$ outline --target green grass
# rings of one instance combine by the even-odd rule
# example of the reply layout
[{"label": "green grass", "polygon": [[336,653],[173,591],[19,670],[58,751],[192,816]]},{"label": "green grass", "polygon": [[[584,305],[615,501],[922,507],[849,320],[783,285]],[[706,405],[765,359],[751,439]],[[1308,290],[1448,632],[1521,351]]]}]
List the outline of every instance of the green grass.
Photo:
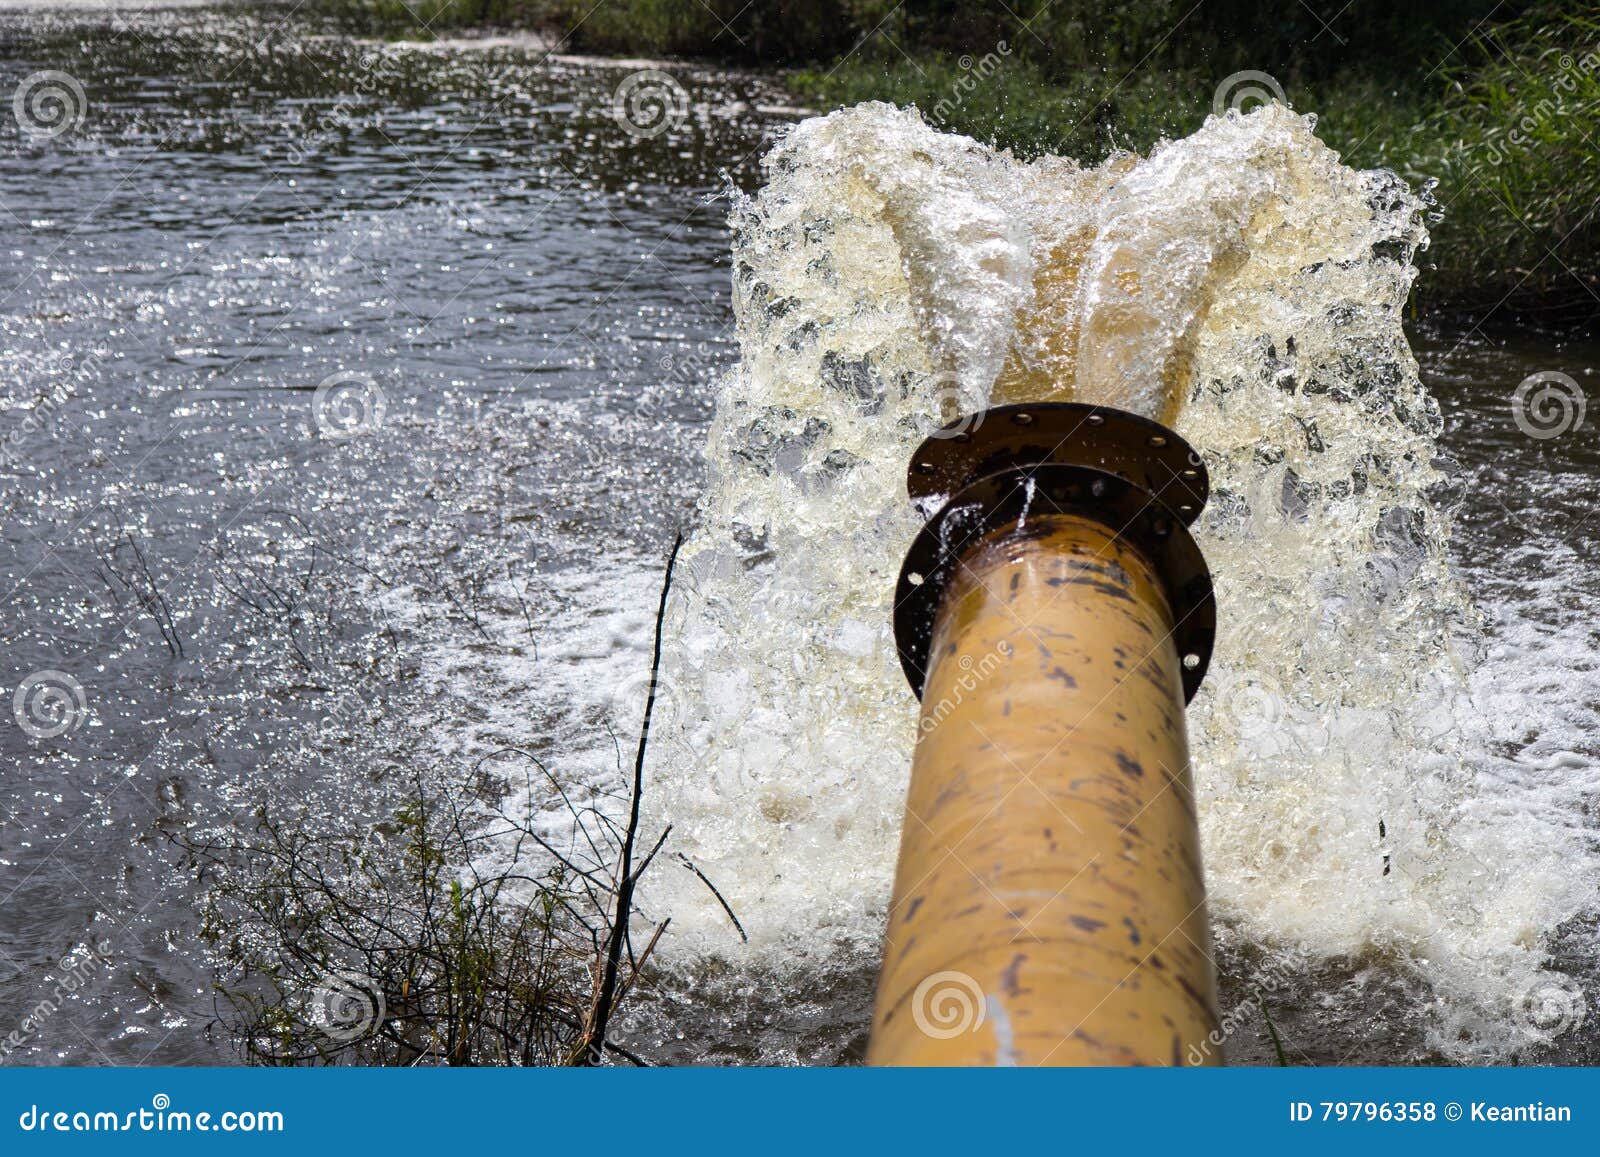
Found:
[{"label": "green grass", "polygon": [[[1036,64],[996,55],[986,58],[1000,62],[985,80],[980,77],[981,56],[966,70],[956,60],[930,57],[914,62],[848,62],[834,69],[816,67],[795,73],[791,85],[814,106],[835,107],[881,99],[900,105],[915,104],[933,124],[1032,156],[1049,152],[1097,162],[1116,148],[1143,150],[1163,137],[1180,136],[1199,126],[1209,108],[1211,89],[1191,77],[1137,75],[1121,87],[1100,72],[1083,71],[1064,83],[1050,83]],[[971,92],[961,96],[962,84],[971,78]]]},{"label": "green grass", "polygon": [[1435,258],[1460,296],[1509,293],[1517,300],[1558,306],[1569,296],[1581,301],[1600,288],[1600,23],[1594,18],[1567,16],[1538,30],[1526,24],[1473,44],[1475,63],[1455,77],[1442,107],[1421,125],[1411,156],[1394,155],[1390,162],[1409,176],[1437,175],[1444,219],[1436,231]]},{"label": "green grass", "polygon": [[[1284,87],[1294,107],[1318,113],[1318,134],[1355,166],[1393,168],[1419,188],[1433,185],[1440,211],[1418,289],[1420,304],[1433,309],[1478,309],[1503,301],[1515,313],[1594,311],[1600,297],[1600,23],[1581,14],[1535,13],[1470,39],[1448,68],[1431,77],[1397,77],[1387,82],[1355,69]],[[815,107],[833,107],[873,99],[916,105],[939,126],[1030,156],[1053,151],[1093,163],[1117,148],[1145,151],[1160,139],[1192,133],[1210,112],[1217,76],[1194,68],[1122,74],[1089,68],[1055,81],[1035,62],[1010,56],[959,102],[950,97],[967,72],[944,56],[913,60],[858,59],[796,72],[792,84]]]},{"label": "green grass", "polygon": [[1260,1005],[1264,1022],[1269,1034],[1274,1051],[1276,1064],[1280,1067],[1289,1067],[1289,1062],[1287,1058],[1281,1037],[1272,1019],[1263,998]]}]

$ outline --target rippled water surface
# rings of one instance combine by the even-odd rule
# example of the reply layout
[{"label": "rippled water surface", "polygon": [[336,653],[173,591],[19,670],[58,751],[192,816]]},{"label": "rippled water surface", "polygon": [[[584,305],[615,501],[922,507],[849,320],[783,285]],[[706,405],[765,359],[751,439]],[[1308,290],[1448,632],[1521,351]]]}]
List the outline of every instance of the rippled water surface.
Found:
[{"label": "rippled water surface", "polygon": [[[726,189],[759,184],[759,158],[795,118],[779,88],[757,77],[673,66],[690,97],[688,117],[660,136],[638,137],[612,116],[613,92],[634,67],[547,57],[536,44],[412,46],[357,43],[274,12],[0,10],[0,92],[45,69],[71,74],[85,94],[82,123],[57,137],[30,136],[10,113],[0,119],[0,509],[0,679],[9,711],[0,728],[0,1035],[59,987],[67,955],[103,944],[105,960],[57,1010],[20,1035],[11,1057],[33,1063],[223,1063],[237,1056],[216,1018],[192,880],[175,839],[280,800],[337,825],[382,811],[414,773],[468,782],[481,755],[510,742],[541,753],[598,792],[615,760],[609,734],[634,722],[616,701],[644,665],[660,558],[700,494],[717,379],[734,359]],[[1484,616],[1489,660],[1474,685],[1507,791],[1484,794],[1484,807],[1522,809],[1593,839],[1587,812],[1600,745],[1600,637],[1594,624],[1600,465],[1591,423],[1558,439],[1529,438],[1513,422],[1509,394],[1531,372],[1560,369],[1592,391],[1600,346],[1466,326],[1412,334],[1426,382],[1441,403],[1458,531],[1451,556]],[[659,1002],[639,1035],[665,1059],[840,1061],[859,1053],[871,960],[857,952],[808,982],[707,966]],[[1428,991],[1404,958],[1375,952],[1274,973],[1257,945],[1223,930],[1226,1004],[1273,978],[1269,1007],[1296,1060],[1380,1062],[1428,1057]],[[83,688],[82,725],[62,736],[31,737],[9,714],[11,693],[38,672],[60,672]],[[1527,933],[1593,995],[1592,931],[1583,917]],[[1501,1055],[1596,1060],[1600,1011],[1554,1040]],[[1229,1044],[1237,1060],[1270,1055],[1254,1019]],[[328,702],[354,687],[364,710],[328,726]],[[329,388],[357,408],[361,428],[343,430]]]},{"label": "rippled water surface", "polygon": [[[655,139],[625,133],[610,112],[621,69],[543,59],[536,47],[436,49],[351,43],[273,15],[0,13],[0,78],[7,93],[37,70],[69,71],[87,95],[81,126],[53,139],[26,136],[8,110],[0,129],[4,240],[3,371],[3,662],[7,694],[36,670],[64,671],[85,689],[87,721],[68,737],[30,740],[6,715],[0,933],[0,1020],[9,1028],[55,988],[69,951],[105,940],[112,965],[26,1041],[21,1057],[41,1062],[229,1060],[233,1046],[207,1029],[215,1010],[196,934],[195,891],[169,837],[264,797],[314,798],[330,818],[378,807],[416,763],[447,768],[459,753],[513,738],[547,751],[602,728],[604,715],[534,707],[531,671],[501,673],[539,648],[637,655],[638,638],[563,620],[601,615],[609,582],[617,610],[634,612],[627,577],[662,551],[696,495],[713,376],[730,358],[725,188],[753,181],[759,154],[787,119],[762,109],[782,96],[749,77],[680,71],[692,101],[687,121]],[[349,438],[317,425],[314,387],[337,374],[372,383],[384,402],[378,431]],[[356,684],[371,706],[359,745],[310,739],[333,694]],[[293,593],[300,617],[251,612],[265,590]],[[396,592],[386,607],[351,592],[369,570]],[[412,657],[460,648],[467,677]],[[404,655],[398,673],[362,681],[387,653]]]}]

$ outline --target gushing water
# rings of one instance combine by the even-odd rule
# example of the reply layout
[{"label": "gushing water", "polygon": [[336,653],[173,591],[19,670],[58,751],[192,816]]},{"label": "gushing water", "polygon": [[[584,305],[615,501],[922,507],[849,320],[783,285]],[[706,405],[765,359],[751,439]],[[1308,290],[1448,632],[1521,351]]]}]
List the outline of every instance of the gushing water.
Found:
[{"label": "gushing water", "polygon": [[[91,718],[61,741],[0,728],[11,811],[0,849],[17,887],[1,909],[0,1005],[16,1024],[56,983],[64,951],[111,938],[115,960],[12,1059],[36,1063],[213,1063],[233,1058],[198,937],[194,882],[164,836],[290,802],[330,836],[365,832],[414,772],[472,794],[522,790],[523,775],[485,758],[510,743],[544,758],[579,802],[620,809],[617,764],[642,710],[659,558],[709,467],[701,529],[685,558],[645,801],[678,824],[646,880],[690,989],[672,989],[625,1039],[653,1059],[838,1060],[860,1042],[916,716],[887,635],[890,583],[918,520],[901,495],[908,451],[938,420],[1012,397],[1084,395],[1163,414],[1207,452],[1218,492],[1201,532],[1222,596],[1223,649],[1191,713],[1225,980],[1267,990],[1292,1058],[1416,1059],[1418,1018],[1457,1056],[1515,1057],[1556,1019],[1557,1047],[1594,1061],[1600,1038],[1572,981],[1536,969],[1545,951],[1594,992],[1592,924],[1571,919],[1595,870],[1581,811],[1600,757],[1600,682],[1592,614],[1600,460],[1590,439],[1522,437],[1504,404],[1518,378],[1597,363],[1594,349],[1530,334],[1435,335],[1420,346],[1470,486],[1429,472],[1434,425],[1396,316],[1421,235],[1416,198],[1386,178],[1347,172],[1281,109],[1214,125],[1146,161],[1020,163],[881,107],[808,123],[772,157],[764,193],[737,206],[736,290],[743,352],[703,455],[712,371],[727,363],[720,171],[753,188],[752,158],[787,126],[781,94],[757,76],[680,69],[692,115],[659,138],[639,141],[611,113],[622,69],[501,45],[370,46],[239,9],[66,12],[0,13],[10,87],[35,70],[69,70],[91,100],[76,132],[36,141],[0,118],[14,280],[2,330],[7,689],[48,668],[81,678]],[[93,579],[116,530],[129,531],[166,587],[188,659],[171,658],[153,622]],[[335,440],[318,434],[310,384],[357,369],[388,393],[381,432]],[[233,592],[244,567],[308,593],[288,631],[245,612]],[[1422,492],[1461,499],[1453,560],[1481,606],[1486,644],[1444,568],[1443,525]],[[671,854],[680,848],[718,886],[753,937],[747,950],[713,896]],[[561,800],[536,800],[554,829],[571,821]]]},{"label": "gushing water", "polygon": [[1366,957],[1432,991],[1431,1044],[1452,1056],[1494,1056],[1521,1042],[1518,1001],[1539,984],[1548,935],[1584,910],[1595,857],[1580,825],[1581,778],[1535,782],[1498,754],[1474,691],[1481,650],[1477,616],[1447,567],[1448,523],[1433,462],[1439,410],[1422,385],[1400,324],[1418,252],[1426,246],[1425,201],[1390,173],[1352,171],[1313,135],[1314,122],[1279,106],[1212,119],[1192,137],[1090,169],[1056,157],[1029,162],[929,128],[915,113],[874,103],[803,123],[768,157],[766,188],[735,206],[735,300],[741,360],[723,384],[707,453],[710,481],[674,603],[648,804],[736,912],[750,938],[743,948],[718,901],[689,876],[662,876],[648,904],[672,916],[676,959],[732,958],[765,971],[796,974],[877,951],[917,716],[890,635],[893,577],[919,522],[902,485],[910,450],[938,423],[991,402],[1056,397],[1107,403],[1167,419],[1207,457],[1215,492],[1197,532],[1216,576],[1220,626],[1216,659],[1190,715],[1212,905],[1225,937],[1266,947],[1270,964]]}]

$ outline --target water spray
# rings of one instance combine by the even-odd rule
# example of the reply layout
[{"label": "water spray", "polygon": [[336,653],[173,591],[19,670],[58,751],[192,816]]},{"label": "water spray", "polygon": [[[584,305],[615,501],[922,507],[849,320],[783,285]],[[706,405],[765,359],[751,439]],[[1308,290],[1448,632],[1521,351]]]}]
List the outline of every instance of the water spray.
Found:
[{"label": "water spray", "polygon": [[1215,607],[1209,569],[1188,529],[1206,502],[1209,481],[1200,457],[1166,426],[1131,413],[1069,401],[992,408],[936,431],[912,456],[908,486],[913,502],[939,508],[912,545],[898,580],[894,628],[903,669],[922,705],[868,1060],[879,1065],[1155,1065],[1216,1062],[1217,1003],[1184,709],[1204,677],[1215,633]]}]

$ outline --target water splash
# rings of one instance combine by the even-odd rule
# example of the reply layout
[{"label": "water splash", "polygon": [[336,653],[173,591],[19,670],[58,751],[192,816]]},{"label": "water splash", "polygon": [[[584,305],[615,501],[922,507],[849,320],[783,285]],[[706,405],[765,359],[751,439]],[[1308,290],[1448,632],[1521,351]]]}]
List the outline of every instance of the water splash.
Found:
[{"label": "water splash", "polygon": [[686,875],[659,883],[647,902],[671,916],[681,957],[735,956],[780,975],[875,951],[890,883],[916,716],[889,634],[893,578],[919,522],[903,493],[909,452],[936,423],[991,402],[1048,396],[1106,402],[1169,420],[1208,458],[1215,495],[1197,531],[1216,575],[1221,630],[1212,673],[1190,712],[1213,909],[1229,932],[1284,956],[1376,956],[1434,990],[1433,1045],[1457,1055],[1489,1055],[1519,1043],[1510,1009],[1542,963],[1546,936],[1588,902],[1580,884],[1594,864],[1570,797],[1534,799],[1494,767],[1472,687],[1479,642],[1474,612],[1448,571],[1448,520],[1429,498],[1439,419],[1400,328],[1417,252],[1427,244],[1422,202],[1391,173],[1352,171],[1313,135],[1314,123],[1279,106],[1212,119],[1194,136],[1090,169],[1056,157],[1027,162],[927,127],[916,113],[874,103],[804,123],[767,158],[767,187],[736,205],[734,287],[742,359],[724,383],[708,446],[709,485],[673,605],[650,805],[738,914],[751,939],[742,949],[718,903]]}]

